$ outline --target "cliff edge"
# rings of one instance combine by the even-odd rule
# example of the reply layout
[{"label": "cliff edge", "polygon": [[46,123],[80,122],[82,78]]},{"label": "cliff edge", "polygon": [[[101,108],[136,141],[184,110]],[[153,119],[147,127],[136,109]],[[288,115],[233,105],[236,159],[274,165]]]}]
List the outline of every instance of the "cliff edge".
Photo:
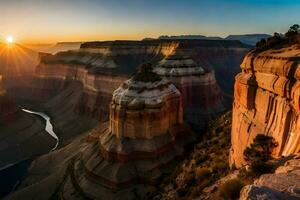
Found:
[{"label": "cliff edge", "polygon": [[292,39],[287,35],[285,38],[277,35],[266,41],[262,41],[257,48],[247,54],[241,65],[242,72],[237,75],[235,79],[232,125],[232,146],[230,156],[230,163],[235,166],[239,167],[245,164],[243,153],[246,147],[250,145],[257,134],[263,134],[274,137],[278,145],[273,153],[274,157],[285,156],[299,152],[300,148],[300,131],[299,133],[300,123],[299,115],[300,107],[300,51],[297,34]]}]

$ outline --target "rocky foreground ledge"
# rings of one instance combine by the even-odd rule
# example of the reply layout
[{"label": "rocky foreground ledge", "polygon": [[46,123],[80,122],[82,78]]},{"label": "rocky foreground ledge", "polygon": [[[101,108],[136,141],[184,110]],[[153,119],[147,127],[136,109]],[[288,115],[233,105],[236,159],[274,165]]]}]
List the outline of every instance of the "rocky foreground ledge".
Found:
[{"label": "rocky foreground ledge", "polygon": [[300,199],[300,158],[299,154],[291,156],[285,160],[283,165],[277,168],[274,174],[267,174],[263,175],[254,182],[254,184],[246,186],[242,189],[240,196],[240,200],[258,200],[262,199],[271,200],[284,200],[282,199],[291,200],[296,200]]}]

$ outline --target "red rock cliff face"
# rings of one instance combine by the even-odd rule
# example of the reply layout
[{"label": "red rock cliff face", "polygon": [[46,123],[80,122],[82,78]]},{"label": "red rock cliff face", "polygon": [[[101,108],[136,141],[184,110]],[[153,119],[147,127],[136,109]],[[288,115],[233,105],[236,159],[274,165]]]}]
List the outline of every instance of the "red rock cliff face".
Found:
[{"label": "red rock cliff face", "polygon": [[265,134],[273,137],[278,142],[278,146],[273,154],[276,156],[287,155],[299,152],[300,148],[300,120],[299,116],[300,112],[300,81],[299,83],[300,75],[300,50],[296,45],[290,47],[267,50],[260,53],[254,52],[250,52],[245,58],[241,66],[243,72],[236,76],[234,96],[232,132],[232,145],[230,162],[238,167],[244,164],[243,153],[246,147],[250,145],[257,134]]}]

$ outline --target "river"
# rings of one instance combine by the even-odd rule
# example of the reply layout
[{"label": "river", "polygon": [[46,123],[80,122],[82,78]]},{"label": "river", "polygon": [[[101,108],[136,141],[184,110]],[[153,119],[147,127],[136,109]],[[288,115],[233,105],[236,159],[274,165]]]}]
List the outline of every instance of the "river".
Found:
[{"label": "river", "polygon": [[[30,166],[33,158],[29,159],[15,163],[8,167],[0,171],[0,199],[7,195],[15,189],[20,183],[25,176],[26,176],[28,169]],[[56,140],[56,144],[55,145],[51,150],[50,152],[55,150],[58,147],[59,143],[59,139],[55,133],[53,129],[53,125],[51,124],[50,117],[44,113],[42,112],[37,112],[25,109],[22,109],[24,112],[37,115],[43,118],[46,122],[45,128],[46,132],[50,135]]]},{"label": "river", "polygon": [[40,116],[44,119],[45,119],[46,123],[45,129],[47,132],[48,133],[57,141],[55,145],[52,149],[51,151],[55,150],[58,146],[59,142],[59,139],[53,130],[53,125],[51,124],[50,117],[44,113],[42,112],[37,112],[25,109],[22,109],[23,111],[28,113],[33,114]]}]

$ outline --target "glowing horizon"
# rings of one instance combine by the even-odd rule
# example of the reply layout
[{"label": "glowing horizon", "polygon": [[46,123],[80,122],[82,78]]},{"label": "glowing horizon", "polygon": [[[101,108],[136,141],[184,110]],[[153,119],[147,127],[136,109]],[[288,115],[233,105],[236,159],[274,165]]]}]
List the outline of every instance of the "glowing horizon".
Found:
[{"label": "glowing horizon", "polygon": [[189,2],[177,0],[166,0],[162,1],[154,0],[150,1],[142,0],[129,0],[125,2],[121,0],[113,0],[109,1],[101,0],[89,0],[85,1],[77,0],[54,0],[50,1],[46,0],[24,0],[20,1],[16,0],[2,0],[0,3],[2,11],[0,21],[0,41],[5,41],[5,35],[14,35],[16,42],[24,44],[37,44],[44,43],[51,44],[59,42],[77,42],[103,40],[114,40],[118,39],[139,40],[146,37],[151,37],[155,38],[161,35],[181,35],[188,34],[224,37],[231,34],[241,34],[262,33],[271,34],[274,32],[285,32],[291,24],[298,23],[300,16],[300,2],[295,0],[280,1],[278,0],[233,0],[229,1],[223,0],[190,0]]}]

